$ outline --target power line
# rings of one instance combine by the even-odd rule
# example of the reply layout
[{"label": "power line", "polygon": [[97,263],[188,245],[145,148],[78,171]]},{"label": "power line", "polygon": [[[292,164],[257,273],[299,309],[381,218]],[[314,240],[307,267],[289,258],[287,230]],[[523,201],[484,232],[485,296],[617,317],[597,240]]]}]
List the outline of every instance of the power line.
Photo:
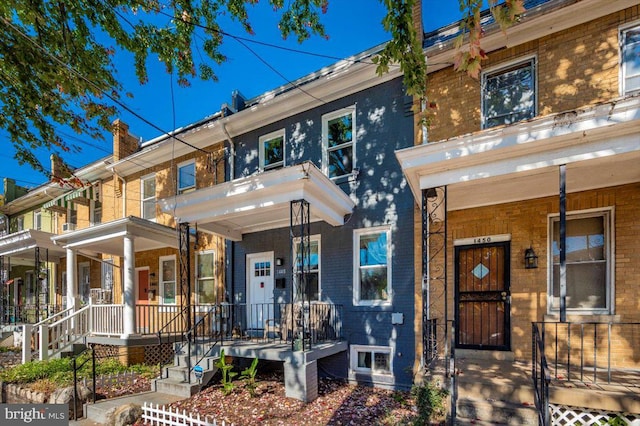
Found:
[{"label": "power line", "polygon": [[176,140],[195,150],[208,154],[208,152],[185,141],[156,125],[139,114],[122,102],[103,90],[95,83],[84,76],[72,67],[59,59],[42,46],[34,41],[11,22],[0,16],[0,19],[3,23],[11,28],[22,37],[35,46],[56,62],[64,67],[84,81],[98,90],[103,95],[145,123],[167,136],[172,137]]}]

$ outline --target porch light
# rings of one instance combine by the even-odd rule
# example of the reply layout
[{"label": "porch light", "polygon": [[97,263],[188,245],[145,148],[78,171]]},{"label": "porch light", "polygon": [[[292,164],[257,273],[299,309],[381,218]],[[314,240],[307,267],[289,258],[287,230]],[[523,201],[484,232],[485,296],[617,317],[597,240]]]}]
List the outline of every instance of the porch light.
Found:
[{"label": "porch light", "polygon": [[538,267],[538,257],[532,247],[530,246],[529,248],[525,250],[524,259],[525,269],[534,269]]}]

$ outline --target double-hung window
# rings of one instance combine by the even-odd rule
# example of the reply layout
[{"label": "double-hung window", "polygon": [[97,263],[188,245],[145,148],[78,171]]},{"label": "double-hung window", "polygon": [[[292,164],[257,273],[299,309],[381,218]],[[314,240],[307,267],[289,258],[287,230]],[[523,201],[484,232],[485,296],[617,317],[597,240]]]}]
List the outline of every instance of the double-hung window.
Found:
[{"label": "double-hung window", "polygon": [[355,305],[370,305],[387,304],[391,302],[391,265],[390,232],[389,227],[380,227],[358,230],[354,231],[354,283],[353,288]]},{"label": "double-hung window", "polygon": [[259,167],[261,171],[269,170],[284,167],[285,165],[285,131],[283,129],[263,136],[259,138]]},{"label": "double-hung window", "polygon": [[490,70],[482,74],[482,128],[488,128],[515,123],[535,117],[537,105],[536,94],[536,82],[535,59],[531,59],[494,70]]},{"label": "double-hung window", "polygon": [[[612,210],[601,210],[581,212],[567,215],[565,232],[566,250],[566,306],[567,312],[579,314],[612,314],[612,291],[611,287],[612,263]],[[550,303],[551,311],[558,312],[560,305],[560,225],[558,216],[552,216],[550,220],[550,245],[549,252],[551,256],[552,267],[550,271]]]},{"label": "double-hung window", "polygon": [[333,178],[351,174],[355,168],[356,122],[355,106],[328,113],[322,117],[323,164],[323,171],[328,177]]},{"label": "double-hung window", "polygon": [[215,255],[214,251],[204,251],[197,254],[197,282],[196,284],[197,304],[211,304],[216,303],[215,272]]},{"label": "double-hung window", "polygon": [[302,247],[300,239],[295,240],[294,245],[294,257],[296,260],[294,266],[295,288],[297,298],[306,301],[321,301],[320,274],[320,257],[321,253],[320,248],[320,236],[311,236],[308,242],[308,247]]},{"label": "double-hung window", "polygon": [[160,277],[159,282],[160,292],[160,296],[162,304],[176,304],[176,258],[174,254],[170,256],[164,256],[160,257]]},{"label": "double-hung window", "polygon": [[628,94],[640,90],[640,26],[636,23],[634,27],[623,29],[620,36],[621,50],[621,89],[622,94]]},{"label": "double-hung window", "polygon": [[34,211],[34,218],[33,216],[34,224],[34,229],[38,230],[42,230],[42,214],[41,210],[36,210],[38,211]]},{"label": "double-hung window", "polygon": [[178,165],[177,182],[178,194],[189,192],[195,190],[196,184],[196,173],[195,160],[190,160],[192,161],[185,162]]},{"label": "double-hung window", "polygon": [[156,219],[156,191],[155,174],[141,178],[141,214],[142,218],[153,221],[157,220]]}]

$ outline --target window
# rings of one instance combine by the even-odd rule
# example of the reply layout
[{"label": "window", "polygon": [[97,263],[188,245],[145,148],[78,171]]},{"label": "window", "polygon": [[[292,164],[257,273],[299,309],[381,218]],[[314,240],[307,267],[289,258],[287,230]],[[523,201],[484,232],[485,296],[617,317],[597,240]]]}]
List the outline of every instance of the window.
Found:
[{"label": "window", "polygon": [[358,373],[379,374],[388,375],[392,374],[392,350],[390,347],[378,346],[351,345],[350,350],[350,362],[352,371]]},{"label": "window", "polygon": [[482,128],[489,128],[505,124],[511,124],[532,118],[536,115],[536,88],[535,59],[482,74]]},{"label": "window", "polygon": [[16,221],[17,231],[23,231],[24,229],[24,218],[23,216],[19,216]]},{"label": "window", "polygon": [[101,289],[106,290],[112,291],[113,289],[114,272],[113,259],[111,258],[105,258],[101,264],[102,265],[101,270]]},{"label": "window", "polygon": [[[612,309],[611,304],[612,297],[611,292],[612,251],[610,243],[612,239],[611,210],[606,211],[588,212],[567,215],[566,230],[566,309],[574,313],[605,314],[611,313]],[[551,310],[558,311],[560,304],[560,292],[559,223],[559,216],[550,217],[551,246],[549,251],[552,258],[550,302]]]},{"label": "window", "polygon": [[215,272],[215,255],[213,251],[198,252],[197,259],[197,284],[196,293],[197,297],[196,304],[211,304],[216,303]]},{"label": "window", "polygon": [[284,167],[285,134],[284,130],[280,130],[269,134],[259,138],[259,169],[262,171]]},{"label": "window", "polygon": [[640,90],[640,25],[636,25],[635,27],[626,29],[621,32],[621,75],[622,93],[625,94]]},{"label": "window", "polygon": [[101,185],[98,184],[93,187],[94,194],[94,198],[90,201],[91,217],[91,224],[95,225],[96,224],[100,224],[102,221],[102,205],[100,193]]},{"label": "window", "polygon": [[156,221],[156,190],[155,175],[145,176],[146,177],[141,178],[141,217],[152,221]]},{"label": "window", "polygon": [[161,304],[176,304],[176,260],[175,256],[162,256],[160,259],[160,277],[159,281]]},{"label": "window", "polygon": [[391,302],[391,295],[390,240],[390,230],[386,228],[377,228],[375,229],[357,230],[354,234],[354,304],[363,305],[385,304]]},{"label": "window", "polygon": [[323,163],[323,170],[325,174],[331,178],[339,177],[352,173],[355,166],[355,141],[356,131],[355,106],[347,108],[322,116]]},{"label": "window", "polygon": [[195,189],[195,162],[194,160],[178,165],[178,194],[189,192]]},{"label": "window", "polygon": [[40,210],[36,211],[34,211],[34,229],[39,230],[43,229],[42,228],[42,214]]},{"label": "window", "polygon": [[75,225],[77,224],[77,212],[76,210],[72,208],[72,204],[70,202],[70,205],[67,210],[67,223],[69,223]]},{"label": "window", "polygon": [[311,236],[309,243],[309,250],[306,255],[305,264],[306,286],[300,287],[302,267],[302,257],[300,239],[294,240],[294,256],[296,260],[294,265],[295,291],[304,293],[304,300],[317,301],[321,301],[320,276],[320,236]]}]

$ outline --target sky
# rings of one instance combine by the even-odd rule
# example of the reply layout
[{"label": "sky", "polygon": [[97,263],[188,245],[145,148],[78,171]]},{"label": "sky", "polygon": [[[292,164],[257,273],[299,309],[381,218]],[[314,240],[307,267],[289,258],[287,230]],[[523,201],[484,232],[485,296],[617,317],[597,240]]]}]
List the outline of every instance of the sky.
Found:
[{"label": "sky", "polygon": [[[192,81],[191,87],[178,87],[173,77],[158,63],[150,62],[149,81],[146,85],[139,85],[134,73],[132,60],[125,56],[119,58],[119,78],[123,83],[125,90],[134,94],[132,99],[123,97],[123,102],[135,115],[121,108],[118,117],[130,126],[130,132],[146,141],[162,135],[160,131],[139,119],[135,113],[163,130],[168,131],[193,123],[220,110],[222,104],[231,102],[231,93],[236,89],[248,99],[290,82],[338,61],[390,40],[390,35],[383,30],[381,22],[386,11],[380,0],[330,0],[328,12],[321,18],[329,39],[314,37],[300,44],[294,39],[284,41],[277,27],[278,18],[264,0],[259,5],[249,8],[249,18],[256,34],[248,35],[239,26],[232,23],[223,29],[227,33],[259,42],[245,41],[240,43],[232,38],[226,38],[221,49],[229,61],[213,68],[218,76],[218,82]],[[13,178],[19,186],[34,188],[46,182],[48,178],[27,165],[18,165],[13,158],[13,148],[7,138],[0,135],[2,172],[0,178]],[[74,167],[81,167],[111,154],[112,146],[111,135],[105,133],[105,140],[97,140],[64,131],[70,142],[82,148],[80,153],[62,155],[66,162]],[[426,33],[458,20],[461,16],[457,0],[423,0],[423,23]],[[35,152],[44,166],[48,170],[51,151],[41,149]],[[305,54],[258,44],[264,43],[311,53]]]}]

